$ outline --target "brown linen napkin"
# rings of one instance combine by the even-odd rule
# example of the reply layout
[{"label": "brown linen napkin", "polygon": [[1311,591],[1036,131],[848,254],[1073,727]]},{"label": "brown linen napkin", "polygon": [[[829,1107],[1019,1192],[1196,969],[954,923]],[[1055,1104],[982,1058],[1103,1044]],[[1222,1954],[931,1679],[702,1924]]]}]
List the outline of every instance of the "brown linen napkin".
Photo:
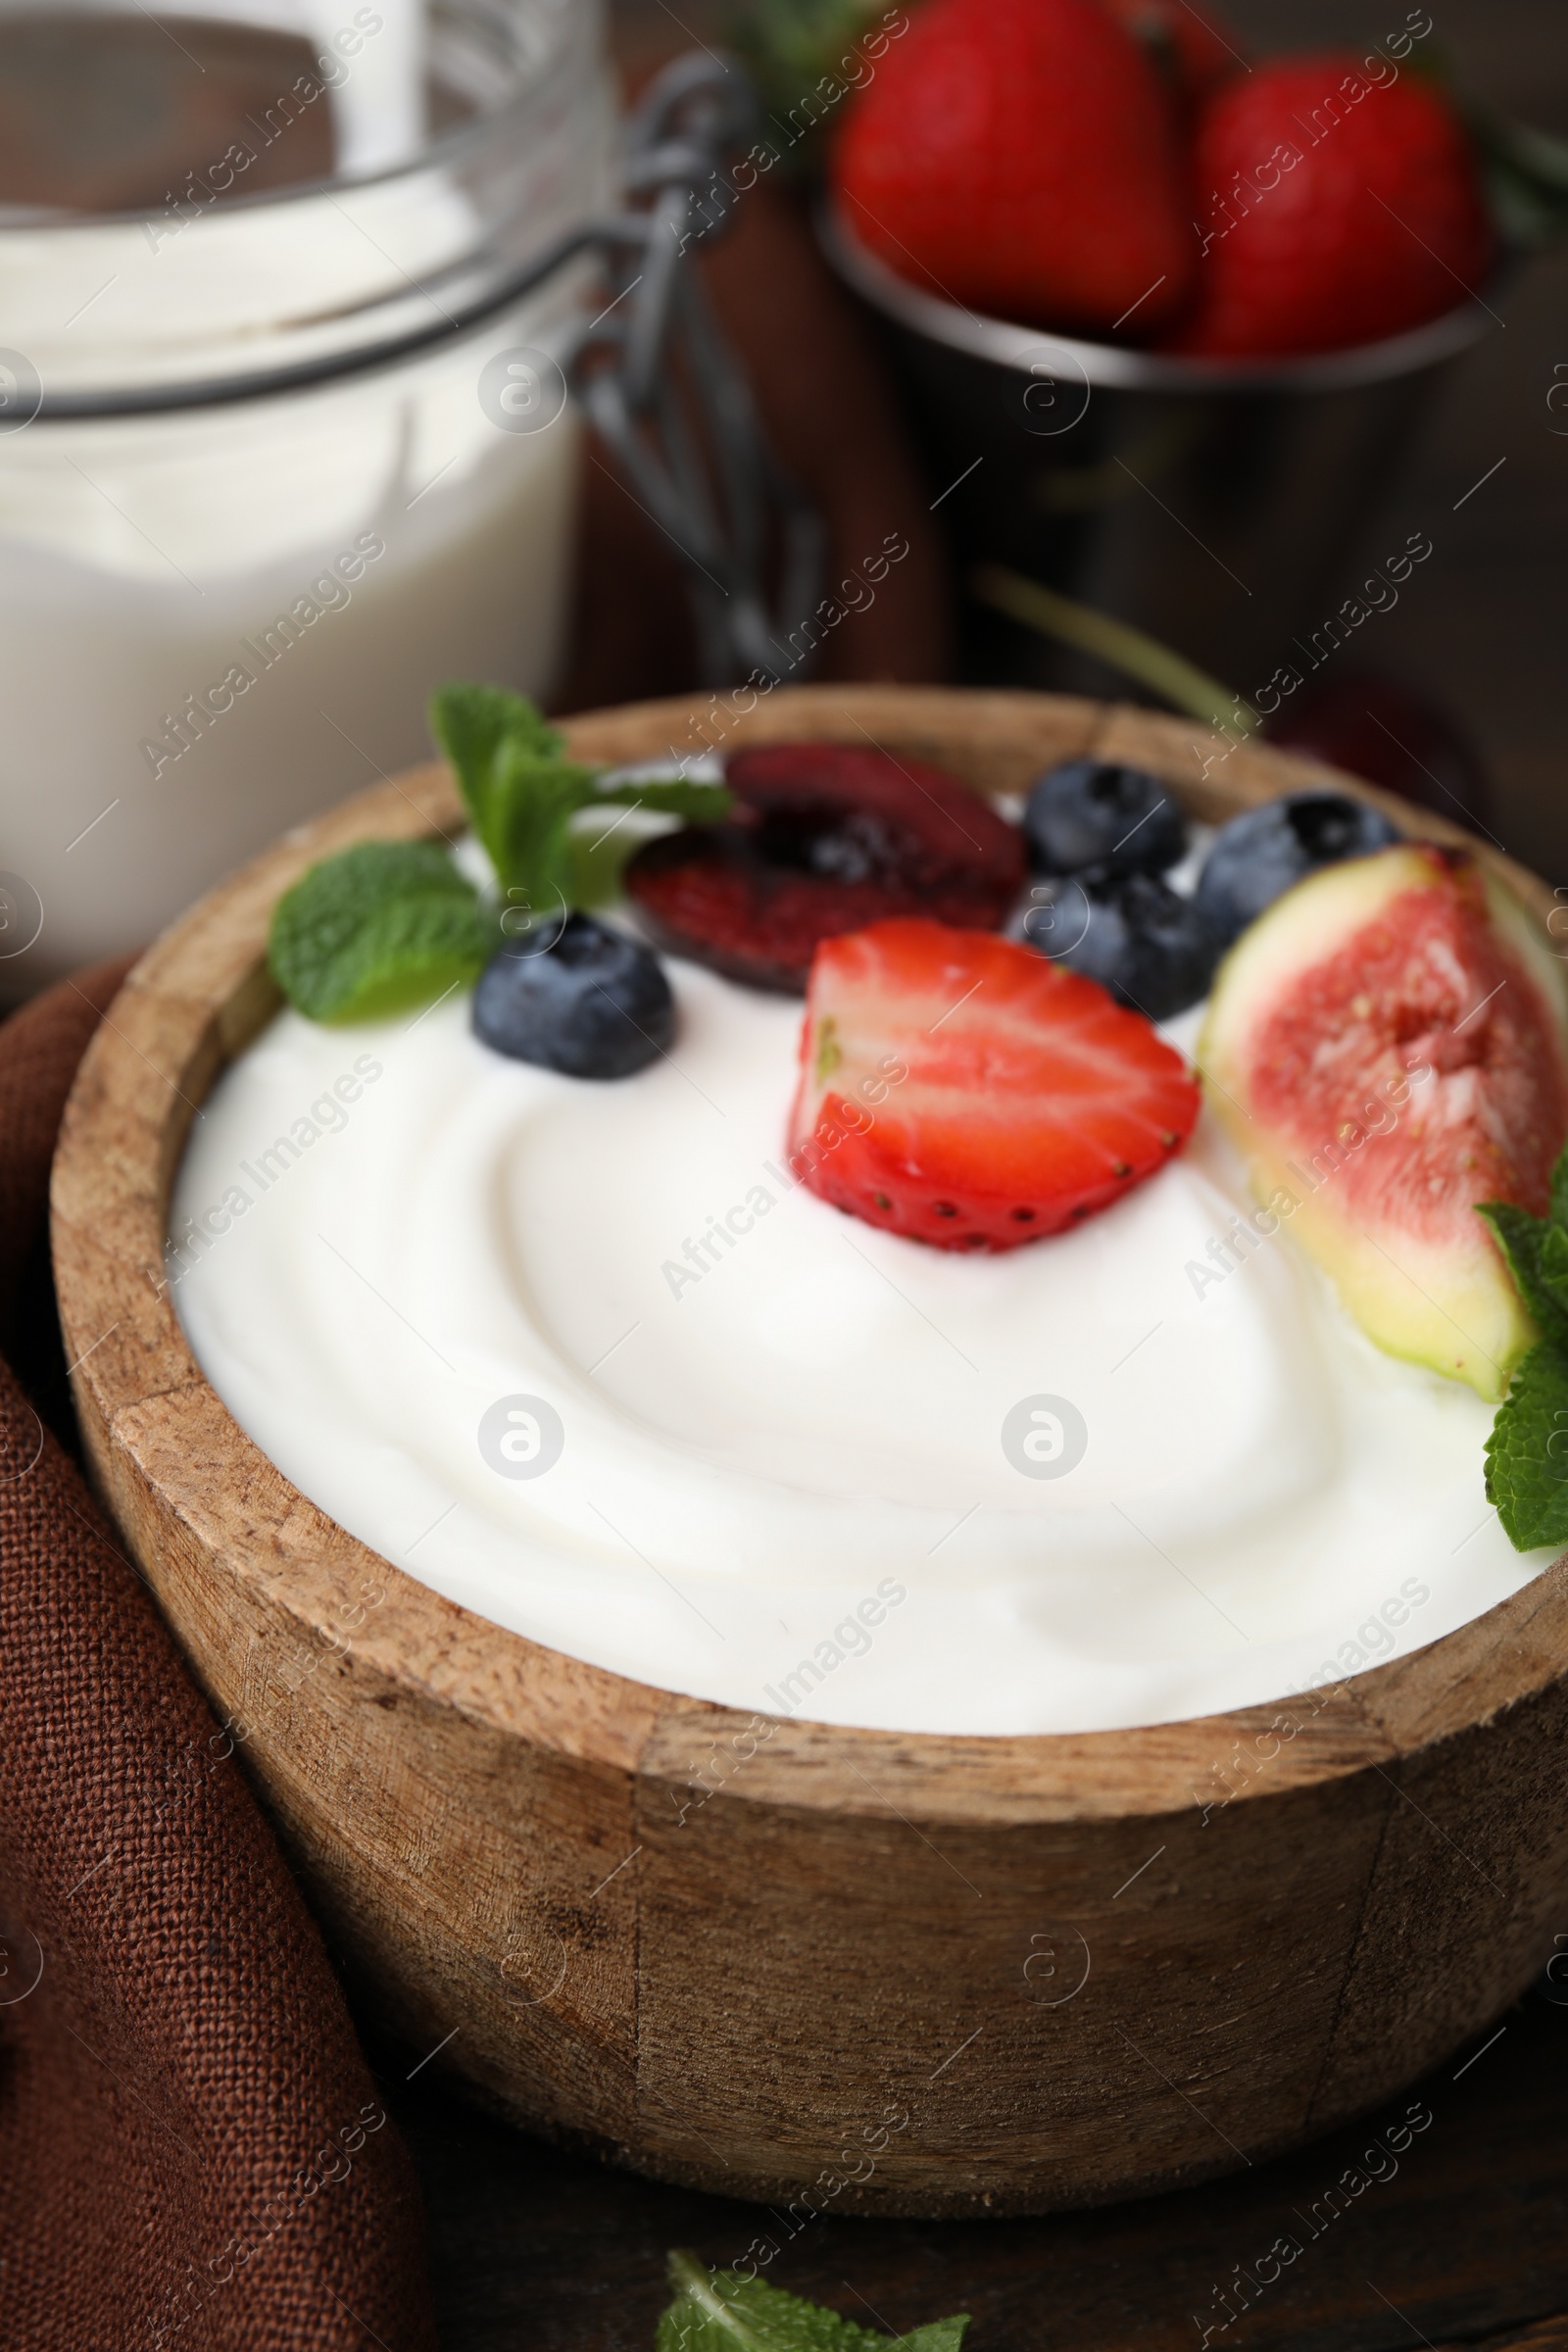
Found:
[{"label": "brown linen napkin", "polygon": [[[381,2108],[321,1942],[231,1749],[175,1652],[147,1589],[69,1455],[35,1410],[8,1362],[0,1362],[0,2341],[6,2352],[417,2352],[433,2347],[418,2193],[405,2153]],[[48,1168],[60,1116],[79,1057],[125,966],[117,964],[60,985],[0,1027],[0,1333],[29,1322],[35,1362],[44,1352],[29,1266],[45,1263]]]}]

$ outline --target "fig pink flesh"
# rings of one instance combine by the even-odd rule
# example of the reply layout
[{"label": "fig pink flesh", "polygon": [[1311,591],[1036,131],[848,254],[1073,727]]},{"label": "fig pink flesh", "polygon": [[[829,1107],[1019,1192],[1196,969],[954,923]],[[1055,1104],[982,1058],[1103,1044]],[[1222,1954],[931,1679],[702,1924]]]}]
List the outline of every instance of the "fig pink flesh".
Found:
[{"label": "fig pink flesh", "polygon": [[[1431,887],[1401,891],[1322,962],[1296,975],[1288,998],[1256,1023],[1250,1038],[1249,1097],[1251,1109],[1292,1150],[1307,1153],[1358,1130],[1367,1137],[1339,1174],[1346,1213],[1440,1246],[1446,1238],[1474,1242],[1473,1203],[1500,1198],[1544,1214],[1552,1163],[1568,1131],[1568,1087],[1559,1044],[1535,983],[1491,924],[1477,877],[1468,868],[1445,871],[1440,864]],[[1434,1073],[1396,1122],[1386,1108],[1397,1080],[1423,1067]]]}]

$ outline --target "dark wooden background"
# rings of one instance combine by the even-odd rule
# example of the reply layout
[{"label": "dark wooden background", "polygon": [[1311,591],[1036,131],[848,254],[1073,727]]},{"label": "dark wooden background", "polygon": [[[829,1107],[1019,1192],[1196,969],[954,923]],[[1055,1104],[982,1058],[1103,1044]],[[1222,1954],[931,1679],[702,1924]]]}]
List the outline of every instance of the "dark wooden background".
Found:
[{"label": "dark wooden background", "polygon": [[[1228,2352],[1396,2352],[1407,2346],[1529,2342],[1532,2352],[1568,2347],[1568,2008],[1537,1987],[1503,2022],[1408,2094],[1293,2156],[1187,2192],[1091,2212],[978,2224],[821,2219],[804,2226],[765,2274],[770,2280],[894,2331],[966,2309],[974,2352],[1200,2352],[1204,2324]],[[385,2099],[407,2136],[425,2188],[442,2340],[449,2352],[650,2352],[668,2248],[687,2245],[717,2266],[738,2260],[760,2229],[782,2241],[785,2230],[759,2208],[647,2182],[540,2144],[466,2106],[411,2054],[371,2047]],[[1378,2154],[1360,2172],[1385,2174],[1330,2224],[1324,2192],[1414,2100],[1433,2118],[1396,2162]],[[1248,2274],[1284,2231],[1304,2250],[1234,2324],[1219,2331],[1241,2269]]]},{"label": "dark wooden background", "polygon": [[[975,2225],[820,2220],[805,2230],[770,2272],[776,2281],[896,2329],[967,2308],[974,2352],[1197,2351],[1209,2322],[1214,2344],[1297,2352],[1376,2352],[1527,2337],[1533,2347],[1568,2347],[1568,2324],[1529,2326],[1568,2307],[1568,2009],[1533,1991],[1480,2056],[1465,2051],[1418,2090],[1435,2118],[1389,2180],[1373,2186],[1223,2333],[1218,2296],[1310,2208],[1385,2119],[1217,2185],[1099,2213]],[[1504,324],[1456,369],[1407,461],[1404,489],[1443,522],[1443,553],[1422,595],[1380,623],[1379,661],[1451,708],[1473,735],[1493,774],[1496,829],[1516,853],[1553,880],[1568,880],[1563,685],[1568,557],[1568,428],[1545,405],[1554,366],[1568,363],[1568,253],[1536,262],[1501,304]],[[467,2108],[430,2068],[405,2081],[415,2058],[380,2046],[375,2059],[425,2183],[444,2344],[467,2352],[649,2352],[667,2247],[686,2243],[715,2263],[737,2256],[758,2227],[750,2208],[642,2182],[539,2145]],[[1431,0],[1438,40],[1472,86],[1512,113],[1568,136],[1568,8],[1563,0]],[[1403,24],[1406,0],[1234,0],[1226,14],[1256,49],[1379,38]],[[721,40],[722,8],[709,0],[614,0],[617,54],[633,74],[698,41]],[[1507,463],[1455,513],[1454,501],[1501,457]]]},{"label": "dark wooden background", "polygon": [[[1564,636],[1568,612],[1568,417],[1546,410],[1554,364],[1568,365],[1568,251],[1537,259],[1498,306],[1503,323],[1455,370],[1410,458],[1404,503],[1442,518],[1443,560],[1433,565],[1430,600],[1401,606],[1379,642],[1379,658],[1456,710],[1482,750],[1496,789],[1497,830],[1517,856],[1555,882],[1568,880],[1568,772],[1563,722]],[[1559,0],[1432,0],[1435,36],[1467,85],[1510,115],[1568,137],[1568,11]],[[1263,48],[1385,33],[1402,24],[1406,10],[1380,0],[1244,0],[1228,12]],[[1455,514],[1451,506],[1500,457],[1507,464]],[[1377,540],[1377,516],[1371,516],[1367,546]]]}]

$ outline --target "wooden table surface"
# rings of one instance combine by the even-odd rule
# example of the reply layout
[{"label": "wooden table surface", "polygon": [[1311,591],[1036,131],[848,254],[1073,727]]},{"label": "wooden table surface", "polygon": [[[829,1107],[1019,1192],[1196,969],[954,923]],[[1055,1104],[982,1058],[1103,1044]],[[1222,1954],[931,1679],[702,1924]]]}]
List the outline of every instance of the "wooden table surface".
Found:
[{"label": "wooden table surface", "polygon": [[[1089,2212],[980,2224],[818,2219],[804,2226],[765,2274],[770,2280],[895,2330],[967,2309],[972,2352],[1198,2352],[1207,2325],[1227,2352],[1392,2352],[1462,2342],[1564,2352],[1567,2336],[1568,2252],[1568,2008],[1534,1988],[1495,2030],[1402,2097],[1293,2156],[1177,2195]],[[388,2107],[404,2130],[425,2187],[443,2345],[451,2352],[651,2352],[667,2248],[686,2245],[719,2266],[740,2258],[760,2228],[786,2234],[762,2208],[650,2183],[536,2142],[468,2107],[428,2068],[406,2080],[417,2057],[382,2045],[371,2050]],[[1301,2248],[1230,2326],[1240,2272],[1252,2275],[1282,2235]],[[1432,2119],[1396,2155],[1388,2132],[1413,2105]]]},{"label": "wooden table surface", "polygon": [[[1092,2213],[976,2225],[818,2220],[772,2266],[774,2280],[897,2329],[962,2308],[974,2314],[973,2352],[1161,2352],[1210,2343],[1290,2352],[1397,2352],[1409,2345],[1528,2343],[1533,2352],[1567,2346],[1568,2251],[1568,2010],[1536,1989],[1507,2018],[1499,2039],[1460,2056],[1413,2092],[1434,2119],[1383,2178],[1311,2235],[1313,2210],[1406,2101],[1293,2157],[1174,2197]],[[1476,737],[1494,776],[1500,833],[1511,850],[1553,880],[1568,879],[1568,820],[1562,702],[1568,435],[1545,406],[1556,365],[1568,366],[1568,254],[1534,263],[1502,305],[1505,323],[1459,367],[1407,461],[1399,500],[1442,518],[1442,553],[1426,590],[1382,623],[1378,660],[1453,708]],[[650,2352],[667,2247],[685,2243],[718,2264],[740,2255],[760,2226],[754,2208],[644,2182],[538,2144],[471,2110],[428,2071],[406,2082],[414,2058],[381,2046],[375,2059],[425,2183],[443,2343],[457,2352]],[[1561,0],[1441,0],[1435,33],[1466,79],[1498,105],[1568,136],[1568,28]],[[1345,0],[1230,0],[1226,14],[1259,49],[1378,38],[1403,23],[1405,8]],[[613,0],[616,48],[634,68],[720,34],[720,0]],[[1283,2232],[1304,2249],[1244,2315],[1222,2329],[1226,2295]],[[1500,458],[1506,461],[1478,494],[1454,504]]]}]

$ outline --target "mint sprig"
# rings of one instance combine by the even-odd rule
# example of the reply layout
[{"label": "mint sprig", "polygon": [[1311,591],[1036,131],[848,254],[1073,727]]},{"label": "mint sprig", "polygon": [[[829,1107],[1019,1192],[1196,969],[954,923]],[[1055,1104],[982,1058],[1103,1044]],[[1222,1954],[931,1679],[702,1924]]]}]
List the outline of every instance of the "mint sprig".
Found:
[{"label": "mint sprig", "polygon": [[314,1020],[336,1023],[376,1018],[423,1004],[474,979],[503,940],[503,915],[551,919],[603,882],[603,863],[574,853],[572,818],[592,805],[639,807],[702,823],[724,815],[731,800],[723,786],[681,779],[605,782],[601,771],[565,758],[564,741],[531,702],[500,688],[453,683],[438,690],[429,708],[432,732],[453,766],[475,831],[496,874],[497,894],[482,894],[458,868],[446,849],[432,842],[361,844],[318,863],[277,903],[270,932],[269,966],[289,1002]]},{"label": "mint sprig", "polygon": [[273,976],[292,1004],[316,1021],[332,1023],[380,1017],[430,1000],[456,984],[475,978],[493,949],[492,928],[472,885],[458,872],[446,851],[434,843],[362,843],[312,867],[278,902],[270,925],[269,959]]},{"label": "mint sprig", "polygon": [[1523,1301],[1542,1336],[1516,1367],[1486,1446],[1486,1493],[1516,1550],[1568,1543],[1568,1151],[1563,1152],[1552,1170],[1550,1214],[1543,1219],[1511,1203],[1496,1201],[1478,1204],[1507,1262]]},{"label": "mint sprig", "polygon": [[476,835],[488,855],[503,895],[543,914],[569,898],[573,871],[570,845],[571,818],[593,805],[636,807],[701,823],[722,818],[731,803],[724,786],[684,779],[604,782],[603,773],[564,757],[564,739],[547,724],[532,704],[500,688],[451,683],[436,690],[430,705],[431,732],[453,767]]},{"label": "mint sprig", "polygon": [[928,2324],[897,2338],[867,2328],[834,2311],[734,2272],[710,2272],[692,2252],[674,2251],[668,2257],[668,2275],[676,2295],[660,2320],[656,2339],[657,2352],[958,2352],[970,2319],[964,2314]]}]

